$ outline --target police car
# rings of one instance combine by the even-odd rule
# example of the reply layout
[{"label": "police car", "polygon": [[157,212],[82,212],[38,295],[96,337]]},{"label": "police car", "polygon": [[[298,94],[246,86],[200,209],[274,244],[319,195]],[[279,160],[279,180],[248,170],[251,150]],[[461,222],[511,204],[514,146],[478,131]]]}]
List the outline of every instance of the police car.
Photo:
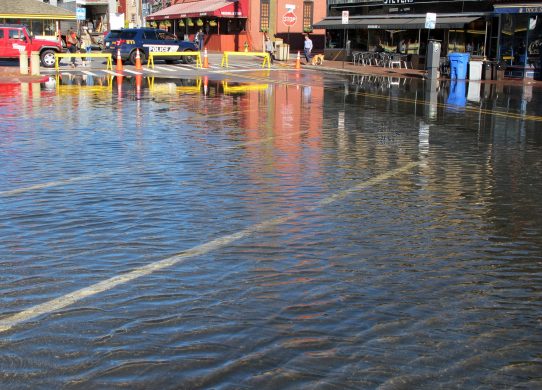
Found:
[{"label": "police car", "polygon": [[[117,40],[107,41],[104,51],[112,54],[115,60],[117,57],[117,50],[120,49],[120,55],[122,60],[135,64],[137,48],[140,52],[141,63],[145,64],[150,52],[170,52],[197,51],[198,49],[192,42],[179,40],[175,35],[163,30],[151,28],[130,28],[120,30]],[[180,60],[185,63],[192,63],[195,59],[191,56],[182,56]],[[178,56],[166,57],[159,57],[169,63],[179,60]]]}]

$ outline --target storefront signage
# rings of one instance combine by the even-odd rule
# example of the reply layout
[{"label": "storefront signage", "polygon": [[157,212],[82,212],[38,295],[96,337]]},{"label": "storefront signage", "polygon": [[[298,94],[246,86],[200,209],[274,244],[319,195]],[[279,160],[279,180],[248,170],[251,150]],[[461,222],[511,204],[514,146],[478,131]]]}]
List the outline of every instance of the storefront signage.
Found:
[{"label": "storefront signage", "polygon": [[379,29],[382,27],[379,25],[368,25],[367,28],[370,29]]},{"label": "storefront signage", "polygon": [[223,11],[222,10],[221,15],[226,16],[241,16],[244,14],[240,11]]},{"label": "storefront signage", "polygon": [[515,14],[515,13],[519,14],[524,13],[531,14],[538,13],[542,13],[542,5],[538,5],[534,6],[533,4],[533,6],[511,7],[496,7],[495,9],[495,13],[500,14],[507,14],[511,13]]},{"label": "storefront signage", "polygon": [[406,4],[410,4],[414,3],[414,0],[384,0],[383,4],[386,5],[395,5]]}]

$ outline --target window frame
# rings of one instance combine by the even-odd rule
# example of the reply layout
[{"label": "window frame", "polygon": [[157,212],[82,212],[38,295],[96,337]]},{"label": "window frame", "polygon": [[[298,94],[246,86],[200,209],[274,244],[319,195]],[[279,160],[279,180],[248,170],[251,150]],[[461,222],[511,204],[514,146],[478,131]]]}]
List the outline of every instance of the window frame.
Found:
[{"label": "window frame", "polygon": [[269,32],[270,24],[270,0],[260,0],[260,31],[267,32]]}]

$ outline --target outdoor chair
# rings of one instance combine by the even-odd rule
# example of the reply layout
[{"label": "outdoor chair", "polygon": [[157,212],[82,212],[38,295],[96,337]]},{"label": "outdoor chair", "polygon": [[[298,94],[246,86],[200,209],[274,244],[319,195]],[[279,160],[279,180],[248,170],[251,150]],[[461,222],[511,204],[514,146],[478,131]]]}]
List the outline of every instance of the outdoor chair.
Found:
[{"label": "outdoor chair", "polygon": [[398,66],[400,69],[401,67],[401,55],[399,54],[392,54],[389,60],[388,65],[391,68]]}]

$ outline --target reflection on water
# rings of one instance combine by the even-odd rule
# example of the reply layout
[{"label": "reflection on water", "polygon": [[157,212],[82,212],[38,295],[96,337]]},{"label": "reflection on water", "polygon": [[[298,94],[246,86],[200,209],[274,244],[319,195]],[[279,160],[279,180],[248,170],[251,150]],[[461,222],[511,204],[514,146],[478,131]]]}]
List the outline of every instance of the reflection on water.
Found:
[{"label": "reflection on water", "polygon": [[[255,73],[244,77],[227,75],[176,80],[147,77],[59,78],[39,86],[34,84],[0,87],[0,268],[0,323],[37,304],[68,296],[64,307],[18,322],[0,335],[0,388],[289,388],[481,388],[538,387],[542,380],[540,317],[542,232],[541,175],[540,91],[532,88],[474,83],[455,84],[409,79],[332,75],[316,72],[278,72],[274,75]],[[74,300],[73,291],[176,257],[170,266]]]}]

